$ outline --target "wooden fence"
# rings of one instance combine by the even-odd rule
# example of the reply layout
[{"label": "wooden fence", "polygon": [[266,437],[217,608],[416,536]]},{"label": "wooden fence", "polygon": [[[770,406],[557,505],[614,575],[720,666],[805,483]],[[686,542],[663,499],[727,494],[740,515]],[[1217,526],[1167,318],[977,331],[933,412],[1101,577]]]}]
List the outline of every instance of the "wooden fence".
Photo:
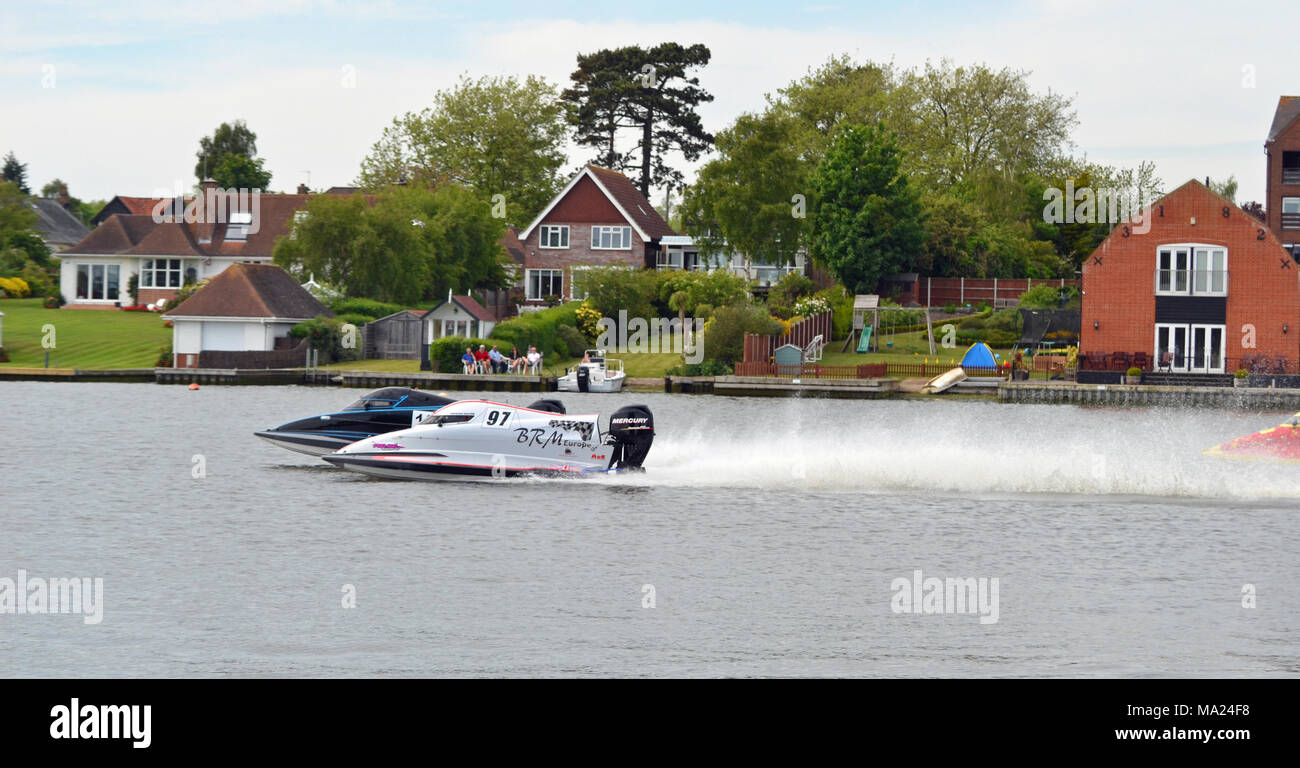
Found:
[{"label": "wooden fence", "polygon": [[[950,364],[865,363],[854,366],[829,366],[810,362],[799,366],[757,362],[742,362],[735,365],[735,375],[776,378],[862,379],[892,377],[917,378],[932,378],[958,367]],[[969,377],[1005,377],[1005,373],[997,368],[963,368]]]},{"label": "wooden fence", "polygon": [[819,334],[824,344],[830,345],[833,334],[833,314],[830,310],[804,319],[792,325],[789,332],[780,336],[759,335],[746,333],[744,339],[744,352],[743,361],[747,363],[770,363],[776,349],[787,344],[792,344],[805,349]]}]

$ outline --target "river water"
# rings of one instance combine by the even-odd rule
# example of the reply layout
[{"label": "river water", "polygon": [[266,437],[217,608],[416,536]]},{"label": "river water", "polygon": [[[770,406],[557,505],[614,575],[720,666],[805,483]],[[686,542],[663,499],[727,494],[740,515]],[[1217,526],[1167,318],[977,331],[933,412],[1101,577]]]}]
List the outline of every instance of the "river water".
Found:
[{"label": "river water", "polygon": [[[103,578],[102,622],[73,614],[0,613],[0,674],[10,676],[1295,676],[1300,670],[1300,468],[1203,458],[1202,448],[1281,422],[1286,414],[1223,411],[1016,406],[985,402],[727,398],[657,394],[561,395],[570,412],[609,412],[622,403],[644,402],[656,415],[657,437],[643,475],[592,480],[514,480],[474,483],[379,481],[256,440],[253,430],[343,406],[359,391],[300,387],[177,387],[146,384],[0,383],[0,578]],[[931,577],[984,580],[984,604],[935,603],[941,611],[908,610],[908,599]],[[534,395],[497,393],[489,397],[525,406]]]}]

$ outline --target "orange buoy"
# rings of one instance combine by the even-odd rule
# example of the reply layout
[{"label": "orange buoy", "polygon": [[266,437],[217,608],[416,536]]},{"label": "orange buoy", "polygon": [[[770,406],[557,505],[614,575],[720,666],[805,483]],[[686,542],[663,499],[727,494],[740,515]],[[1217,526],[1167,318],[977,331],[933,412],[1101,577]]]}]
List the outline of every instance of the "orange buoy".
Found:
[{"label": "orange buoy", "polygon": [[196,383],[191,383],[188,388],[189,390],[194,391],[192,390],[197,390],[201,387]]}]

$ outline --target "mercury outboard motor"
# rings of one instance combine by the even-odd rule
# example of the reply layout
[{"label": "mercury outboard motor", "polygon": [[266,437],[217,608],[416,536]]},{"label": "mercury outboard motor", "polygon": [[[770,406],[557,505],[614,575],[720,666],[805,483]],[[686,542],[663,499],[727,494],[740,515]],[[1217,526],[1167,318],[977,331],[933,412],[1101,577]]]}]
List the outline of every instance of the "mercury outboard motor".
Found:
[{"label": "mercury outboard motor", "polygon": [[559,400],[553,399],[541,399],[527,406],[531,410],[547,412],[559,414],[567,414],[566,410],[563,404]]},{"label": "mercury outboard motor", "polygon": [[611,416],[609,428],[605,441],[612,446],[610,468],[637,471],[642,471],[642,464],[646,457],[653,441],[654,435],[653,415],[646,405],[630,405],[619,409]]},{"label": "mercury outboard motor", "polygon": [[577,384],[579,392],[590,392],[590,368],[581,365],[577,368],[576,375]]}]

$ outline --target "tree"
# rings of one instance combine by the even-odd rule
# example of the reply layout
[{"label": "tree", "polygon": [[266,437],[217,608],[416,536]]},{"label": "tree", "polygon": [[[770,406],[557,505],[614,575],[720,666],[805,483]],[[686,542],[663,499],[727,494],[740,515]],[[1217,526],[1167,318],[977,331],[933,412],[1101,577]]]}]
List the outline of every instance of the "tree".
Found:
[{"label": "tree", "polygon": [[893,136],[882,127],[841,126],[812,178],[815,202],[811,248],[812,257],[831,271],[843,285],[857,294],[873,290],[881,277],[911,264],[920,252],[926,236],[918,192],[911,187],[907,176],[902,173],[902,155]]},{"label": "tree", "polygon": [[797,155],[792,145],[793,121],[780,114],[742,115],[733,126],[718,135],[719,157],[700,168],[695,184],[687,190],[683,210],[683,218],[687,231],[695,237],[703,252],[726,253],[733,249],[750,259],[776,263],[792,263],[807,231],[806,202],[809,168]]},{"label": "tree", "polygon": [[247,127],[243,120],[236,120],[232,123],[221,123],[211,137],[202,137],[194,173],[199,180],[214,179],[221,189],[266,189],[269,185],[271,176],[257,157],[256,134]]},{"label": "tree", "polygon": [[542,209],[561,185],[560,171],[566,160],[564,149],[567,127],[556,87],[542,78],[530,76],[522,80],[512,77],[461,78],[454,88],[436,93],[431,107],[393,119],[363,161],[358,183],[370,190],[397,183],[435,187],[450,181],[470,189],[486,201],[503,194],[508,223],[524,223]]},{"label": "tree", "polygon": [[40,197],[50,199],[57,198],[62,190],[68,185],[59,178],[55,178],[41,188]]},{"label": "tree", "polygon": [[1230,175],[1226,180],[1216,181],[1207,177],[1208,185],[1212,191],[1235,204],[1238,187],[1238,182],[1235,178],[1235,175]]},{"label": "tree", "polygon": [[273,262],[301,275],[314,274],[319,280],[340,287],[347,297],[364,297],[406,305],[445,296],[448,290],[463,292],[476,287],[497,288],[506,284],[505,255],[498,242],[504,231],[504,223],[491,215],[490,205],[467,190],[449,184],[435,191],[419,187],[392,187],[381,190],[373,206],[361,194],[348,197],[317,195],[305,207],[306,216],[295,224],[290,236],[279,238],[273,251]]},{"label": "tree", "polygon": [[11,150],[4,158],[3,169],[0,173],[1,180],[14,183],[22,194],[27,195],[31,193],[27,183],[27,165],[19,162]]},{"label": "tree", "polygon": [[1263,205],[1256,201],[1246,201],[1240,205],[1241,209],[1262,222],[1266,222],[1266,213]]},{"label": "tree", "polygon": [[[563,93],[579,144],[598,148],[595,163],[619,172],[638,170],[637,186],[648,198],[652,187],[681,186],[684,175],[668,164],[665,155],[676,150],[688,161],[696,160],[713,145],[713,136],[704,130],[696,108],[714,97],[699,86],[699,77],[689,76],[690,71],[708,64],[712,55],[704,44],[686,46],[671,41],[646,50],[637,45],[577,55],[578,68],[571,76],[573,85]],[[632,129],[637,138],[633,151],[621,154],[616,143],[621,129]]]}]

